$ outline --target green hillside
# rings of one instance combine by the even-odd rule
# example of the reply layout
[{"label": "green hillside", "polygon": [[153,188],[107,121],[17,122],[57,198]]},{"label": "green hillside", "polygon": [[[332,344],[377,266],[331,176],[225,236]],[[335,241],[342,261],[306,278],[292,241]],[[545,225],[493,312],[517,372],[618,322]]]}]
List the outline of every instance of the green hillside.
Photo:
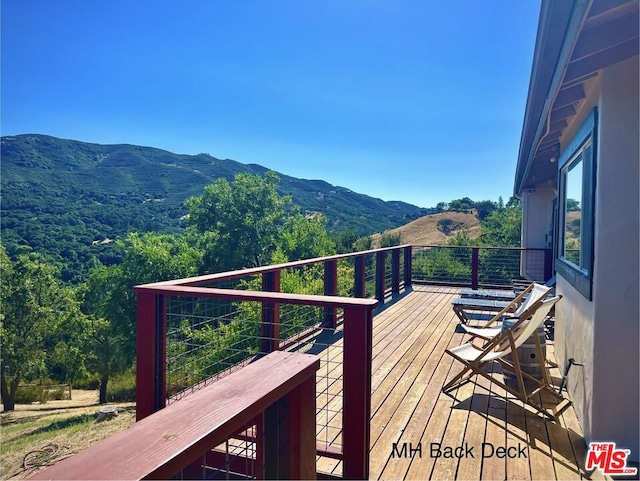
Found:
[{"label": "green hillside", "polygon": [[[222,176],[230,180],[239,172],[262,174],[269,169],[262,166],[215,158],[207,154],[181,155],[154,148],[131,145],[102,145],[62,139],[43,135],[30,134],[1,137],[1,180],[2,184],[1,217],[2,241],[11,256],[30,248],[48,255],[63,266],[63,278],[72,281],[78,272],[84,271],[94,256],[107,264],[118,260],[110,241],[130,231],[176,232],[184,226],[185,199],[201,193],[204,186]],[[361,235],[383,231],[406,223],[424,214],[426,210],[403,202],[386,202],[317,180],[304,180],[280,174],[279,193],[291,195],[304,212],[321,212],[328,217],[328,229],[333,232],[355,227]]]}]

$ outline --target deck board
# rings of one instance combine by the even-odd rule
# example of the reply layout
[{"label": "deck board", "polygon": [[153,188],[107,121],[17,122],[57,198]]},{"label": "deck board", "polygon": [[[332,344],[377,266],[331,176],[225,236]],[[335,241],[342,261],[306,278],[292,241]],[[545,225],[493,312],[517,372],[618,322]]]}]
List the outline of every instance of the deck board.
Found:
[{"label": "deck board", "polygon": [[[502,479],[602,479],[595,473],[591,476],[583,470],[586,448],[579,424],[572,408],[567,409],[555,423],[546,421],[495,385],[482,378],[464,385],[449,395],[441,393],[442,386],[462,367],[444,350],[467,341],[468,336],[456,331],[457,319],[451,307],[451,301],[459,292],[457,288],[417,285],[413,291],[374,318],[370,479],[472,479],[479,480]],[[438,442],[453,447],[466,444],[473,449],[474,458],[432,458],[429,444]],[[510,459],[482,456],[482,443],[489,443],[496,447],[522,446],[526,456]],[[394,442],[399,450],[404,443],[422,447],[421,456],[399,457],[393,450]],[[555,381],[559,381],[559,373],[557,369],[551,371]],[[554,354],[550,345],[549,356]]]}]

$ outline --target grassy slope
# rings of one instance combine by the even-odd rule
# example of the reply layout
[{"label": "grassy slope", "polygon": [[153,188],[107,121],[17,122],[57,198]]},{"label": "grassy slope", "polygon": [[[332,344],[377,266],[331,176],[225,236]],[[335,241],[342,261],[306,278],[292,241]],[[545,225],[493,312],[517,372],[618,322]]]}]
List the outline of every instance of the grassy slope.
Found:
[{"label": "grassy slope", "polygon": [[[466,230],[473,239],[480,234],[480,223],[475,215],[459,212],[444,212],[442,213],[424,216],[397,228],[386,231],[386,233],[395,234],[400,233],[402,244],[427,245],[439,245],[443,244],[459,230]],[[437,224],[440,219],[450,219],[459,227],[448,235],[446,235],[437,229]],[[374,247],[379,246],[381,234],[377,233],[372,238]]]}]

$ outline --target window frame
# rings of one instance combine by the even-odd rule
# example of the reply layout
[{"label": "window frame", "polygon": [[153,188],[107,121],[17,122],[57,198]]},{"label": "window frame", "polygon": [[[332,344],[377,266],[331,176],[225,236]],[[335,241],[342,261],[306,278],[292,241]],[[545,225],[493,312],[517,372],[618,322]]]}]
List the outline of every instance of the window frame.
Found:
[{"label": "window frame", "polygon": [[[594,234],[595,223],[594,218],[596,185],[597,143],[597,108],[594,107],[560,157],[558,164],[558,246],[556,260],[556,271],[587,299],[592,300]],[[571,167],[582,161],[582,198],[580,199],[581,211],[580,240],[580,260],[578,265],[564,256],[566,235],[567,175]]]}]

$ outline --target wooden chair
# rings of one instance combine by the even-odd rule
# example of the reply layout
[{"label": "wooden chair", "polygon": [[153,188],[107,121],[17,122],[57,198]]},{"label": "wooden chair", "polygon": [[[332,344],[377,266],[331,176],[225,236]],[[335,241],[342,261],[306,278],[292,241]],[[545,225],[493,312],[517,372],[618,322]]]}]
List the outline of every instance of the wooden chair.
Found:
[{"label": "wooden chair", "polygon": [[462,324],[462,329],[474,337],[480,337],[486,339],[490,339],[496,336],[502,330],[502,321],[505,319],[525,319],[529,318],[542,302],[551,292],[553,288],[541,284],[533,283],[522,293],[522,297],[518,296],[514,302],[519,298],[522,300],[513,312],[509,312],[509,307],[506,307],[487,322],[484,327],[473,327],[466,324]]},{"label": "wooden chair", "polygon": [[[542,379],[538,379],[522,371],[518,358],[515,352],[536,330],[544,321],[551,309],[562,296],[557,296],[542,301],[534,308],[530,319],[523,316],[511,327],[505,330],[490,340],[482,348],[468,343],[445,351],[463,364],[463,369],[450,381],[443,387],[442,391],[447,393],[467,382],[476,375],[480,375],[499,386],[533,408],[539,413],[554,421],[556,416],[570,405],[570,401],[557,392],[551,382],[550,375],[542,360]],[[510,387],[483,369],[489,364],[495,361],[515,372],[518,389]],[[550,393],[558,403],[551,409],[546,409],[538,399],[542,392]],[[539,360],[544,359],[539,339],[534,335]],[[513,351],[512,361],[504,358]],[[525,380],[533,385],[528,391]]]}]

